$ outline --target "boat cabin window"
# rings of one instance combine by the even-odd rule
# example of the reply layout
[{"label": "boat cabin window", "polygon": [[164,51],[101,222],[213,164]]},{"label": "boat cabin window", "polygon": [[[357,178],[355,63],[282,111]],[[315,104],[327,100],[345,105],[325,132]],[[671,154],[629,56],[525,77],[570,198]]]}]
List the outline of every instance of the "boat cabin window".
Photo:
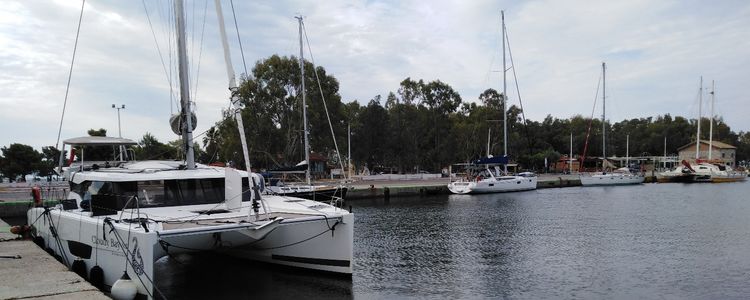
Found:
[{"label": "boat cabin window", "polygon": [[[224,202],[224,178],[218,178],[207,179],[160,180],[129,182],[119,182],[89,181],[78,184],[71,184],[71,190],[79,193],[84,201],[88,200],[95,215],[104,215],[113,214],[124,208],[127,202],[127,208],[141,208],[209,204]],[[248,192],[243,193],[243,201],[251,201],[251,194],[248,190],[248,184],[246,178],[243,182],[243,190]],[[134,200],[128,202],[134,195],[138,195],[138,206]]]}]

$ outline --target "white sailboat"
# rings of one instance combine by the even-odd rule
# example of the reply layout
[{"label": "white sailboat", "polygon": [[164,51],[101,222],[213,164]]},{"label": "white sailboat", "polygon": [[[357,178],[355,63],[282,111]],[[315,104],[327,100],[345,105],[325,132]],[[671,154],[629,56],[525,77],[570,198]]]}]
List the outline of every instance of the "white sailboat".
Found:
[{"label": "white sailboat", "polygon": [[[606,158],[606,112],[605,108],[606,94],[606,63],[602,62],[602,67],[602,103],[602,156],[603,160],[602,165],[602,172],[590,174],[584,174],[578,175],[583,186],[619,185],[636,184],[644,183],[645,176],[641,174],[633,174],[627,167],[616,169],[614,167]],[[605,171],[609,169],[615,169],[611,172]]]},{"label": "white sailboat", "polygon": [[347,187],[341,186],[334,186],[322,184],[313,184],[311,180],[311,169],[309,135],[307,115],[306,91],[305,86],[303,34],[303,21],[301,16],[297,17],[299,29],[300,49],[300,55],[299,62],[301,77],[301,89],[303,118],[304,150],[305,160],[296,166],[304,166],[306,183],[297,183],[287,184],[280,182],[276,185],[268,185],[267,189],[269,194],[298,197],[312,200],[336,203],[341,203],[347,192]]},{"label": "white sailboat", "polygon": [[[711,101],[711,115],[709,129],[708,153],[707,160],[700,159],[700,121],[702,117],[700,107],[699,110],[696,150],[696,157],[695,164],[690,169],[694,172],[692,177],[690,177],[690,182],[728,182],[745,181],[746,177],[744,173],[732,169],[732,167],[724,164],[720,161],[715,161],[712,156],[713,144],[713,125],[714,121],[715,85],[712,80]],[[699,105],[702,106],[702,76],[701,78],[701,95],[699,98]]]},{"label": "white sailboat", "polygon": [[[533,190],[537,188],[537,177],[532,173],[528,172],[516,175],[510,175],[507,173],[508,155],[507,147],[508,143],[507,124],[507,92],[506,75],[507,71],[506,64],[505,46],[506,40],[505,36],[506,32],[504,17],[504,12],[501,10],[503,66],[503,119],[504,153],[503,157],[493,157],[489,155],[489,149],[487,158],[474,162],[474,166],[486,166],[475,178],[461,178],[448,184],[448,188],[452,193],[457,194],[494,193]],[[497,165],[504,165],[504,170],[502,173]],[[495,165],[495,169],[490,169],[488,165]]]},{"label": "white sailboat", "polygon": [[[79,161],[68,166],[59,169],[69,181],[71,189],[66,199],[51,207],[32,207],[27,213],[27,220],[36,243],[104,290],[112,290],[113,294],[132,292],[131,297],[163,298],[155,281],[154,262],[161,257],[184,252],[213,251],[265,262],[309,269],[348,274],[352,274],[353,242],[353,214],[333,206],[311,200],[262,194],[264,188],[260,175],[232,169],[202,165],[194,162],[191,118],[184,32],[183,1],[177,0],[174,5],[179,61],[180,93],[182,106],[180,127],[185,151],[185,161],[122,161],[114,158],[110,161],[85,161],[84,148],[96,146],[119,147],[135,145],[134,141],[122,138],[94,137],[75,138],[64,141],[63,146],[80,147]],[[240,133],[243,129],[238,107],[237,88],[230,60],[220,3],[216,1],[232,96]],[[247,167],[249,159],[244,134],[240,134]],[[130,289],[119,289],[126,284]]]}]

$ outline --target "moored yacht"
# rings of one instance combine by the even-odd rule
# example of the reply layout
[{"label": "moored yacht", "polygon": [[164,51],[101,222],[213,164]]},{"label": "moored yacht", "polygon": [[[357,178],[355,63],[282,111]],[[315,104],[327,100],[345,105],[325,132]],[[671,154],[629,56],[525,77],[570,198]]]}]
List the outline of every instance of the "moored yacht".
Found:
[{"label": "moored yacht", "polygon": [[[353,215],[339,208],[309,200],[268,195],[262,195],[262,187],[249,188],[249,181],[258,182],[261,176],[228,168],[213,167],[197,164],[194,169],[186,169],[184,163],[179,161],[119,161],[108,163],[80,161],[64,169],[70,184],[68,199],[53,207],[34,207],[27,212],[28,224],[32,225],[35,241],[72,268],[74,262],[83,266],[84,273],[106,290],[125,272],[133,279],[140,294],[154,298],[158,292],[154,283],[153,263],[163,256],[186,252],[216,251],[267,262],[312,269],[351,274]],[[79,147],[97,145],[125,146],[135,143],[125,139],[101,137],[87,137],[68,140],[63,144]],[[95,266],[100,269],[101,277],[93,279]],[[319,234],[328,230],[337,234]]]},{"label": "moored yacht", "polygon": [[[578,175],[583,186],[619,185],[638,184],[643,183],[645,179],[645,175],[632,173],[628,167],[616,169],[614,167],[606,158],[606,112],[604,103],[606,103],[606,63],[602,62],[602,140],[602,172],[584,174]],[[607,172],[606,169],[614,169],[612,172]],[[626,149],[630,146],[628,145]]]},{"label": "moored yacht", "polygon": [[581,184],[584,186],[613,185],[618,185],[639,184],[644,182],[645,178],[643,174],[632,174],[628,168],[621,168],[610,172],[593,173],[580,176]]},{"label": "moored yacht", "polygon": [[657,177],[657,181],[661,183],[676,182],[691,182],[695,175],[695,171],[690,165],[687,161],[683,160],[681,165],[669,170],[659,173]]},{"label": "moored yacht", "polygon": [[690,182],[715,182],[713,183],[728,182],[745,181],[747,178],[743,172],[735,171],[731,167],[726,165],[703,162],[700,162],[693,166],[695,173]]},{"label": "moored yacht", "polygon": [[[504,19],[504,12],[501,10],[501,24],[503,55],[503,133],[503,157],[494,157],[490,155],[489,134],[488,141],[487,157],[474,161],[470,169],[474,171],[465,177],[455,180],[451,180],[447,187],[452,193],[457,194],[494,193],[533,190],[537,188],[537,178],[533,173],[527,172],[515,175],[508,173],[507,167],[509,162],[508,155],[507,106],[507,93],[506,74],[508,69],[505,64],[506,29]],[[503,166],[504,170],[501,171],[499,166]],[[491,170],[490,166],[495,166]]]},{"label": "moored yacht", "polygon": [[[181,112],[173,117],[174,130],[182,137],[183,161],[134,160],[122,154],[99,161],[85,160],[88,149],[99,146],[121,149],[137,144],[130,139],[103,137],[84,137],[65,140],[61,151],[59,173],[64,175],[71,187],[66,199],[49,208],[41,202],[27,212],[27,221],[35,242],[76,272],[104,290],[112,289],[113,295],[127,292],[128,297],[164,298],[155,281],[153,262],[164,256],[185,252],[214,251],[249,259],[301,268],[347,274],[352,274],[353,234],[353,214],[331,205],[305,199],[262,194],[265,188],[260,175],[234,169],[208,166],[195,163],[192,132],[195,127],[195,115],[191,112],[185,46],[183,1],[177,0],[174,8],[178,47]],[[216,1],[227,62],[235,117],[240,133],[244,133],[236,87],[228,58],[227,45],[220,8],[220,2]],[[62,163],[66,145],[76,149],[77,162]],[[250,170],[248,149],[244,134],[240,134],[246,170]]]}]

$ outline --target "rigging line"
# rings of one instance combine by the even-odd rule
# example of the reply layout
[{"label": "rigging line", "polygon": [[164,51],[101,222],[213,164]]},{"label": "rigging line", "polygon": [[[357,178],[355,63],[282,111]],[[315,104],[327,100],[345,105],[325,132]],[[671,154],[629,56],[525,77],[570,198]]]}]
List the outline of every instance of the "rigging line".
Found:
[{"label": "rigging line", "polygon": [[62,112],[58,131],[57,140],[55,146],[56,150],[58,148],[59,144],[64,117],[66,109],[69,92],[70,85],[71,81],[73,68],[77,50],[77,46],[79,39],[80,30],[82,21],[83,11],[84,13],[85,0],[83,0],[82,3],[78,23],[74,45],[73,53],[70,67],[69,72],[65,94],[64,99],[64,103]]},{"label": "rigging line", "polygon": [[245,59],[244,52],[239,32],[237,20],[233,3],[233,0],[230,0],[230,3],[232,10],[233,17],[237,35],[238,40],[240,49],[241,56],[242,58],[245,75],[247,78],[249,75]]},{"label": "rigging line", "polygon": [[527,121],[525,117],[525,110],[524,110],[521,98],[520,90],[517,78],[515,64],[512,55],[508,34],[506,30],[504,35],[508,45],[508,51],[511,64],[513,72],[515,86],[517,91],[517,95],[519,98],[519,102],[521,110],[521,115],[523,120],[528,146],[529,155],[532,155],[532,140],[529,131]]},{"label": "rigging line", "polygon": [[[174,17],[167,17],[167,22],[168,27],[166,29],[168,43],[169,63],[169,72],[170,90],[172,90],[175,85],[175,79],[173,73],[175,64],[174,63],[173,51],[174,47],[173,42],[174,44],[172,31],[174,27]],[[176,94],[174,97],[174,101],[170,101],[170,115],[174,114],[174,106],[179,107],[179,104],[177,103]],[[175,16],[172,12],[173,6],[170,2],[167,9],[167,16]]]},{"label": "rigging line", "polygon": [[[167,73],[166,65],[164,61],[164,58],[159,45],[150,17],[145,1],[146,0],[142,0],[142,2],[152,34],[160,59],[163,69],[166,78],[169,83],[170,79],[170,76],[168,72]],[[170,82],[170,101],[172,101],[174,96],[173,91],[173,87]]]},{"label": "rigging line", "polygon": [[[324,94],[322,88],[321,82],[317,71],[308,36],[306,32],[306,27],[303,21],[302,26],[305,37],[310,55],[310,59],[313,66],[313,70],[316,78],[319,89],[326,114],[327,119],[329,127],[331,131],[332,137],[337,154],[339,162],[342,171],[342,173],[344,169],[343,162],[337,143],[335,134],[327,107]],[[345,174],[343,178],[347,179]]]},{"label": "rigging line", "polygon": [[602,78],[601,73],[597,82],[597,86],[594,99],[594,104],[592,108],[591,117],[590,117],[585,140],[583,153],[581,157],[581,161],[579,165],[579,173],[582,169],[583,171],[583,166],[587,153],[588,146],[591,129],[593,122],[595,110]]},{"label": "rigging line", "polygon": [[207,10],[207,0],[204,1],[205,5],[204,4],[203,20],[202,29],[200,39],[200,44],[199,51],[198,60],[196,68],[196,74],[194,88],[193,96],[197,101],[197,94],[199,82],[200,67],[201,65],[202,56],[203,44],[205,29]]},{"label": "rigging line", "polygon": [[192,14],[191,19],[186,19],[189,23],[190,21],[191,29],[189,42],[190,44],[190,49],[189,54],[190,52],[191,58],[194,54],[195,40],[195,13],[196,9],[195,8],[195,4],[198,0],[194,0],[193,2],[192,0]]},{"label": "rigging line", "polygon": [[[485,78],[484,85],[487,86],[490,80],[490,77],[492,73],[492,68],[494,64],[494,62],[496,58],[496,51],[491,51],[492,54],[491,61],[488,68]],[[493,49],[497,49],[497,35],[499,34],[492,34],[494,38],[492,47]]]}]

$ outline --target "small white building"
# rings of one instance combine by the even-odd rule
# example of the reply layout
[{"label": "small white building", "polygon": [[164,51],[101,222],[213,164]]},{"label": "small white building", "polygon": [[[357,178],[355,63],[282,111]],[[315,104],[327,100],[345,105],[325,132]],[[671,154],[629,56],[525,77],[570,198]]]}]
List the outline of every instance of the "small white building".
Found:
[{"label": "small white building", "polygon": [[[736,147],[722,142],[713,141],[711,145],[711,156],[710,160],[720,162],[725,165],[728,165],[732,167],[736,167]],[[685,160],[690,162],[694,162],[696,157],[696,143],[692,142],[677,149],[680,160]],[[699,159],[704,160],[709,160],[709,142],[705,140],[700,140]]]}]

